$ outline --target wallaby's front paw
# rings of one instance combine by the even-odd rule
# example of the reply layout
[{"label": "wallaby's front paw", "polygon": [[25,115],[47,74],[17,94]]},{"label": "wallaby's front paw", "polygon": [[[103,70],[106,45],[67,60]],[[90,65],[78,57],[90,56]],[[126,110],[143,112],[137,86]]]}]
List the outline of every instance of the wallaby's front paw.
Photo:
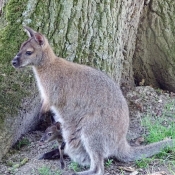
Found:
[{"label": "wallaby's front paw", "polygon": [[54,159],[59,159],[60,157],[59,149],[54,149],[56,150],[53,150],[49,152],[45,153],[38,158],[38,160],[45,159],[51,160]]},{"label": "wallaby's front paw", "polygon": [[44,157],[45,154],[42,154],[44,155],[39,156],[38,160],[46,159]]},{"label": "wallaby's front paw", "polygon": [[61,144],[61,150],[64,150],[66,144],[67,143],[63,142]]}]

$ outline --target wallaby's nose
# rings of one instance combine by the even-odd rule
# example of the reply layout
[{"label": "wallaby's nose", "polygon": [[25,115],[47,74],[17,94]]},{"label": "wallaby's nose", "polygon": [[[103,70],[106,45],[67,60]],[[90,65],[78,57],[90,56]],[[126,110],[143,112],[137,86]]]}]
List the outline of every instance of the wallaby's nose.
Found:
[{"label": "wallaby's nose", "polygon": [[43,137],[38,141],[41,142],[43,143],[44,142],[44,138]]},{"label": "wallaby's nose", "polygon": [[12,60],[12,64],[15,68],[17,65],[17,60]]},{"label": "wallaby's nose", "polygon": [[40,140],[38,143],[40,147],[41,146],[45,143],[44,142]]},{"label": "wallaby's nose", "polygon": [[17,56],[12,60],[12,64],[15,68],[19,66],[18,56]]}]

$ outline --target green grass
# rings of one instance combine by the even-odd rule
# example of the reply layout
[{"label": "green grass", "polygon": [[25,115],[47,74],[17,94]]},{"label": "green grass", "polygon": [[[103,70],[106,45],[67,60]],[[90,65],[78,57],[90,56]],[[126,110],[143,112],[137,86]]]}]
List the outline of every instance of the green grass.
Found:
[{"label": "green grass", "polygon": [[[164,106],[161,116],[152,116],[151,113],[148,113],[142,120],[141,124],[145,127],[149,134],[147,134],[144,136],[147,144],[160,141],[164,139],[169,138],[175,139],[175,101],[173,100],[172,100]],[[145,158],[136,162],[137,167],[140,168],[147,168],[151,162],[152,162],[156,159],[160,159],[160,163],[167,163],[171,162],[170,165],[175,164],[175,148],[167,148],[163,150],[160,153],[156,155],[151,158]],[[168,169],[170,170],[171,165]]]},{"label": "green grass", "polygon": [[74,172],[78,172],[81,171],[81,168],[79,164],[75,162],[70,162],[72,163],[68,166],[69,168],[70,169],[74,171]]},{"label": "green grass", "polygon": [[30,143],[30,142],[27,138],[23,138],[17,142],[15,146],[16,149],[20,150],[23,146],[31,144]]},{"label": "green grass", "polygon": [[112,165],[113,161],[113,159],[107,159],[105,163],[106,168],[107,167],[110,167]]},{"label": "green grass", "polygon": [[18,171],[19,168],[27,163],[27,162],[30,160],[26,157],[24,158],[20,161],[16,162],[11,161],[11,160],[7,162],[7,166],[9,166],[8,171],[9,169],[10,174],[13,174]]},{"label": "green grass", "polygon": [[146,168],[150,165],[149,164],[152,160],[152,158],[144,158],[144,159],[137,161],[136,162],[136,166],[139,168]]},{"label": "green grass", "polygon": [[46,166],[43,166],[39,168],[38,171],[39,175],[61,175],[61,172],[58,170],[54,171],[50,169],[50,168]]},{"label": "green grass", "polygon": [[152,116],[152,115],[148,113],[142,120],[142,126],[144,126],[149,133],[149,135],[145,136],[145,140],[149,143],[157,142],[158,141],[162,140],[166,138],[175,138],[175,129],[174,131],[175,125],[175,100],[172,100],[166,104],[165,105],[160,116]]},{"label": "green grass", "polygon": [[162,140],[166,138],[175,138],[175,129],[174,131],[175,123],[173,121],[162,116],[158,118],[155,120],[150,116],[146,116],[142,121],[142,125],[147,128],[148,132],[149,130],[149,136],[148,134],[145,138],[146,142],[151,143],[156,142]]}]

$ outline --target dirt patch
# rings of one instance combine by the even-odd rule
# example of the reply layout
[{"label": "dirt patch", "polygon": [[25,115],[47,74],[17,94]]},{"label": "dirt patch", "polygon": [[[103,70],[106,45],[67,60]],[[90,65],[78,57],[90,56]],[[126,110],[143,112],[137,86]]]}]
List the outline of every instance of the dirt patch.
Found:
[{"label": "dirt patch", "polygon": [[[40,146],[38,142],[44,132],[41,130],[37,130],[26,134],[22,137],[20,142],[17,143],[16,148],[12,148],[9,152],[3,159],[0,163],[0,175],[8,174],[23,175],[45,175],[60,175],[58,174],[67,175],[71,174],[75,171],[73,171],[74,166],[69,158],[65,159],[66,165],[65,170],[60,170],[60,163],[58,159],[54,160],[37,160],[42,154],[51,150],[57,147],[57,143],[53,142]],[[161,117],[163,111],[166,107],[167,104],[172,104],[172,107],[175,102],[175,97],[173,93],[167,93],[160,90],[156,90],[148,86],[144,87],[140,86],[135,88],[135,90],[129,92],[126,96],[130,110],[130,126],[128,134],[128,139],[132,145],[135,145],[137,138],[141,138],[149,133],[141,124],[142,118],[148,114],[153,116],[155,118]],[[164,174],[175,174],[175,167],[173,170],[173,166],[169,167],[172,162],[165,160],[159,159],[155,158],[147,163],[147,167],[142,168],[138,168],[135,162],[127,163],[122,163],[115,160],[106,160],[105,165],[105,175],[114,175],[118,174],[124,175],[149,174],[159,172],[159,175]],[[175,106],[173,108],[169,110],[169,114],[175,118]],[[171,156],[170,152],[167,156]],[[50,169],[48,173],[45,172]],[[18,148],[19,150],[15,149]]]}]

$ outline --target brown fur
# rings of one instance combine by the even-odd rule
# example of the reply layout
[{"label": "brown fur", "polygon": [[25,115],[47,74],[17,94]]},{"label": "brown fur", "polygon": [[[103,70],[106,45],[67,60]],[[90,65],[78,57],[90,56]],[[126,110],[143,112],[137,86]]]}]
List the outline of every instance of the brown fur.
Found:
[{"label": "brown fur", "polygon": [[40,140],[40,143],[45,143],[55,140],[57,140],[59,147],[58,146],[59,150],[60,160],[61,169],[64,169],[65,165],[63,157],[64,151],[64,147],[61,146],[65,143],[60,144],[59,139],[60,136],[61,138],[61,134],[60,125],[57,123],[56,123],[47,128],[44,134]]},{"label": "brown fur", "polygon": [[[56,57],[47,40],[44,36],[34,31],[28,27],[25,27],[28,33],[30,38],[21,48],[17,56],[13,59],[12,63],[14,67],[32,66],[37,81],[41,96],[44,101],[44,106],[51,108],[56,115],[62,127],[63,138],[66,143],[65,149],[65,153],[69,155],[72,160],[82,165],[90,165],[90,169],[86,171],[77,173],[79,175],[104,175],[104,159],[114,155],[119,160],[125,162],[136,160],[151,156],[160,152],[164,148],[168,146],[173,147],[173,140],[166,140],[145,146],[135,147],[131,147],[128,143],[126,139],[129,123],[129,115],[128,106],[124,97],[118,85],[113,80],[103,73],[90,67],[70,62],[58,57]],[[27,55],[25,51],[34,49],[33,50],[31,55]]]}]

